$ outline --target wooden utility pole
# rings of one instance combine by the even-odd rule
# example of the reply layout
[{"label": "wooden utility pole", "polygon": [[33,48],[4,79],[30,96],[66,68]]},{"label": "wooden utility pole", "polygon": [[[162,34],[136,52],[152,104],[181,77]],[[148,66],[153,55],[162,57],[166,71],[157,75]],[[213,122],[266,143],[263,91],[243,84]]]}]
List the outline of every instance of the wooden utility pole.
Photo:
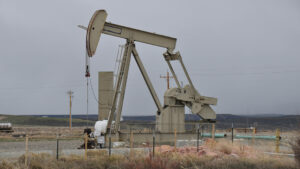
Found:
[{"label": "wooden utility pole", "polygon": [[72,99],[74,92],[71,90],[70,89],[67,93],[69,96],[70,101],[69,105],[70,103],[69,107],[70,105],[69,110],[69,127],[71,130],[72,126],[72,117],[71,113],[72,107]]},{"label": "wooden utility pole", "polygon": [[163,78],[167,80],[167,89],[171,88],[170,87],[169,83],[170,85],[170,78],[173,78],[173,76],[170,76],[168,71],[167,70],[167,75],[165,76],[160,75],[160,78]]}]

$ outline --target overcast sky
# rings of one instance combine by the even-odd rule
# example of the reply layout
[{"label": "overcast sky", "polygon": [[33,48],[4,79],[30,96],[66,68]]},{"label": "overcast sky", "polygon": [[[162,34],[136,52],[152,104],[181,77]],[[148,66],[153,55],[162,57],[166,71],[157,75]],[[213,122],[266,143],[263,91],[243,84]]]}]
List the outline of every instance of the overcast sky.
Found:
[{"label": "overcast sky", "polygon": [[[80,24],[87,26],[89,21],[95,10],[104,9],[109,13],[107,20],[114,23],[136,28],[177,38],[177,44],[176,51],[179,50],[194,83],[200,94],[218,98],[218,105],[213,107],[218,114],[267,114],[271,113],[282,114],[300,114],[300,5],[300,0],[196,0],[192,1],[172,0],[167,1],[155,0],[148,1],[134,0],[125,1],[81,0],[0,0],[0,114],[68,114],[68,97],[66,93],[70,89],[74,91],[73,114],[86,114],[85,63],[85,31],[76,26]],[[157,110],[133,58],[131,64],[123,111],[123,115],[154,115]],[[165,49],[144,44],[136,43],[137,49],[162,103],[163,95],[166,88],[166,80],[160,78],[168,69],[162,55]],[[103,35],[100,41],[96,54],[91,60],[91,76],[95,92],[97,92],[97,71],[113,71],[119,45],[124,44],[125,40]],[[90,93],[89,113],[94,114],[98,113],[97,104]],[[182,70],[175,63],[175,68],[180,80],[186,83]],[[175,87],[174,80],[170,86]]]}]

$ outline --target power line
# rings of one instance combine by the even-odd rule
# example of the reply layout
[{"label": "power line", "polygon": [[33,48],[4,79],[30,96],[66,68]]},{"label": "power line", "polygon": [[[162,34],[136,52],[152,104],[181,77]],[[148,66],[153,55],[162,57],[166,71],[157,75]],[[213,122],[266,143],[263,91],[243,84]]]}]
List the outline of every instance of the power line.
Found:
[{"label": "power line", "polygon": [[162,78],[166,79],[167,83],[167,89],[171,88],[170,87],[170,78],[175,78],[172,76],[170,76],[168,70],[166,76],[164,76],[160,75],[160,78]]},{"label": "power line", "polygon": [[95,94],[92,84],[91,77],[90,80],[90,84],[93,95],[95,100],[99,105],[103,105],[104,104],[99,101],[101,100],[98,100]]}]

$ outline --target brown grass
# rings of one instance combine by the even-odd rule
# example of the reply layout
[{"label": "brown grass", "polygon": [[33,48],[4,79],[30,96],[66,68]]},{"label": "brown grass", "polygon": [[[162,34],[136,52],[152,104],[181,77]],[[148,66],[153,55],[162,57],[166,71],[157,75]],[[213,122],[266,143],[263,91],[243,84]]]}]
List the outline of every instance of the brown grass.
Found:
[{"label": "brown grass", "polygon": [[229,154],[233,153],[232,152],[233,146],[229,144],[223,143],[221,143],[217,145],[217,150],[218,150],[223,153],[228,155]]},{"label": "brown grass", "polygon": [[[268,157],[268,156],[257,158],[252,158],[238,157],[227,155],[228,147],[220,146],[221,150],[225,149],[223,156],[201,156],[201,157],[192,154],[183,156],[179,153],[171,153],[157,154],[153,159],[149,156],[142,155],[138,153],[132,157],[128,156],[112,155],[110,158],[104,151],[96,151],[88,154],[88,159],[86,162],[83,157],[74,155],[62,157],[57,161],[54,157],[48,154],[30,154],[28,160],[28,169],[70,169],[68,168],[77,169],[115,169],[119,168],[126,169],[179,169],[186,168],[209,169],[220,169],[218,168],[227,169],[296,169],[295,163],[290,159],[281,159],[277,157]],[[0,169],[20,169],[27,168],[24,164],[24,156],[22,156],[15,162],[2,161],[0,164]]]},{"label": "brown grass", "polygon": [[[81,169],[115,169],[119,168],[124,169],[180,169],[187,168],[191,169],[195,168],[200,169],[220,169],[218,168],[227,169],[296,169],[297,167],[294,159],[265,155],[261,152],[250,147],[239,144],[233,144],[225,140],[222,140],[217,142],[209,140],[206,145],[200,149],[206,153],[201,154],[190,151],[187,153],[183,153],[180,151],[174,151],[160,152],[156,151],[155,157],[152,158],[151,154],[146,154],[142,152],[135,151],[131,154],[129,153],[125,155],[113,155],[109,158],[107,151],[104,150],[88,151],[88,160],[86,161],[83,156],[73,155],[67,156],[63,156],[57,161],[54,156],[48,154],[29,154],[28,161],[28,166],[24,166],[25,160],[24,155],[14,162],[10,161],[4,161],[0,162],[0,169]],[[295,154],[299,153],[297,157],[299,161],[299,154],[300,140],[297,141]]]}]

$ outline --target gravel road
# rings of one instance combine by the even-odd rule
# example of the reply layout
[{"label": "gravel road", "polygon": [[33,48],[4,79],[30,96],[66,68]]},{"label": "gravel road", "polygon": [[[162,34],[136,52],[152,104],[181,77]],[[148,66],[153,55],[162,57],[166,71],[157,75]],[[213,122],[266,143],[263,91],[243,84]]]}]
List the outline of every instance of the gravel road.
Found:
[{"label": "gravel road", "polygon": [[[16,158],[20,156],[25,153],[25,142],[23,141],[21,142],[0,142],[0,159],[12,158]],[[44,140],[46,141],[29,141],[28,144],[28,150],[29,152],[40,153],[55,153],[56,151],[56,140],[50,141]],[[64,150],[76,150],[82,143],[83,145],[83,140],[60,140],[59,143],[59,147],[61,151]]]},{"label": "gravel road", "polygon": [[[49,141],[45,140],[43,141],[29,141],[28,144],[28,150],[31,151],[50,150],[56,150],[56,140]],[[26,151],[25,150],[25,142],[23,141],[21,142],[0,142],[0,153],[3,152]],[[83,140],[60,140],[59,143],[59,147],[63,148],[64,149],[75,149],[81,145],[82,143],[83,145]]]}]

